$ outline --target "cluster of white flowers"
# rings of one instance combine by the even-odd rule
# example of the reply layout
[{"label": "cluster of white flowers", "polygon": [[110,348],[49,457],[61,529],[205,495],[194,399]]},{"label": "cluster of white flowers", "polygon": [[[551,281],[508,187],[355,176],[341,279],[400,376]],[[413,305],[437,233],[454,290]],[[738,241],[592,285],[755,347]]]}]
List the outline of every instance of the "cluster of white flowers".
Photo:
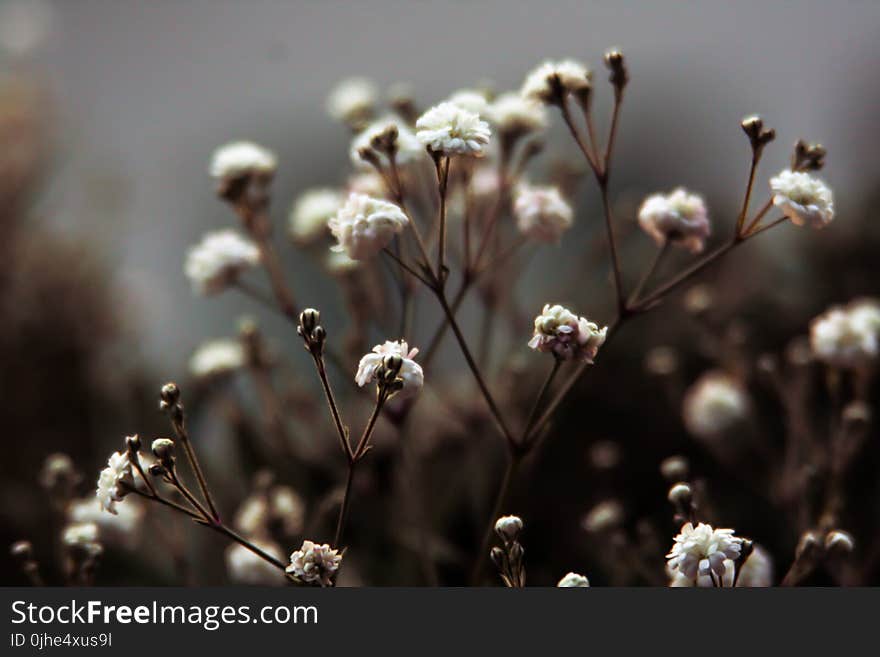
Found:
[{"label": "cluster of white flowers", "polygon": [[388,245],[394,235],[401,232],[408,222],[406,214],[395,204],[365,195],[352,193],[337,213],[328,223],[331,232],[338,241],[337,245],[331,248],[336,251],[344,252],[353,260],[365,260],[375,255]]},{"label": "cluster of white flowers", "polygon": [[[773,561],[768,552],[762,546],[754,545],[752,553],[743,564],[737,566],[732,559],[724,559],[724,574],[721,578],[722,585],[729,588],[734,586],[734,578],[736,577],[736,588],[764,588],[772,586],[774,573]],[[716,586],[709,573],[698,575],[696,579],[692,579],[679,572],[667,568],[670,578],[669,587],[701,587],[706,588]],[[736,575],[737,567],[740,572]]]},{"label": "cluster of white flowers", "polygon": [[[249,549],[239,544],[233,544],[226,549],[225,556],[227,570],[231,579],[236,582],[244,584],[266,586],[283,585],[286,579],[283,573],[273,565]],[[251,544],[279,560],[283,560],[283,552],[275,543],[256,539],[250,539]]]},{"label": "cluster of white flowers", "polygon": [[544,105],[514,92],[510,92],[499,95],[485,110],[485,115],[496,127],[499,133],[519,136],[543,130],[547,124],[547,113]]},{"label": "cluster of white flowers", "polygon": [[710,371],[701,376],[686,392],[683,404],[683,417],[685,425],[689,432],[698,438],[714,438],[724,433],[748,416],[751,404],[747,393],[741,384],[726,373],[719,371]]},{"label": "cluster of white flowers", "polygon": [[374,380],[377,369],[383,364],[385,358],[390,355],[400,356],[403,362],[398,376],[403,379],[403,389],[398,393],[398,397],[407,397],[418,393],[422,388],[424,381],[424,374],[420,365],[413,360],[418,353],[418,348],[410,348],[405,340],[387,341],[383,344],[374,346],[373,351],[363,356],[359,363],[358,369],[355,379],[360,388]]},{"label": "cluster of white flowers", "polygon": [[872,299],[854,301],[845,307],[833,307],[813,320],[810,325],[810,344],[814,357],[831,366],[849,369],[869,366],[877,359],[880,342],[880,302]]},{"label": "cluster of white flowers", "polygon": [[416,136],[423,145],[433,151],[447,155],[482,155],[491,135],[491,131],[487,122],[481,119],[479,115],[451,102],[444,102],[428,110],[416,122]]},{"label": "cluster of white flowers", "polygon": [[514,213],[516,217],[518,229],[527,237],[536,241],[551,243],[559,243],[562,234],[572,226],[573,220],[573,211],[570,205],[562,196],[556,187],[546,186],[534,186],[524,183],[517,187],[514,203]]},{"label": "cluster of white flowers", "polygon": [[302,582],[312,584],[319,584],[326,587],[333,584],[334,578],[342,560],[342,556],[336,549],[332,549],[328,544],[319,545],[309,540],[305,540],[300,549],[290,554],[290,564],[285,571]]},{"label": "cluster of white flowers", "polygon": [[540,351],[553,353],[557,357],[564,360],[576,358],[592,362],[606,337],[607,327],[599,328],[598,325],[574,314],[563,306],[546,304],[534,323],[534,334],[528,344],[530,348]]},{"label": "cluster of white flowers", "polygon": [[706,205],[700,196],[689,193],[684,188],[677,188],[668,195],[660,194],[650,195],[641,205],[638,215],[639,225],[661,246],[668,242],[681,245],[694,253],[702,251],[707,237],[710,233],[710,226]]},{"label": "cluster of white flowers", "polygon": [[526,98],[543,103],[555,102],[557,93],[556,89],[557,85],[565,92],[576,93],[586,90],[591,86],[591,73],[582,63],[569,59],[559,61],[546,61],[528,74],[521,89],[521,95]]},{"label": "cluster of white flowers", "polygon": [[127,452],[114,452],[109,458],[107,467],[102,470],[98,478],[96,495],[102,509],[116,515],[116,503],[123,500],[128,492],[125,486],[133,484],[132,466]]},{"label": "cluster of white flowers", "polygon": [[770,186],[773,193],[773,202],[794,224],[801,226],[806,224],[814,228],[821,228],[831,222],[834,216],[833,194],[831,189],[821,180],[807,173],[785,170],[770,180]]},{"label": "cluster of white flowers", "polygon": [[196,349],[189,361],[189,371],[194,377],[203,379],[216,377],[233,372],[243,367],[246,363],[246,356],[244,348],[239,340],[225,338],[206,341]]},{"label": "cluster of white flowers", "polygon": [[210,175],[217,180],[232,180],[246,176],[272,177],[277,169],[277,157],[269,150],[255,143],[246,141],[240,141],[227,144],[215,150],[211,159],[209,170]]},{"label": "cluster of white flowers", "polygon": [[591,587],[588,578],[582,575],[573,572],[569,572],[558,582],[557,587],[565,588],[568,587]]},{"label": "cluster of white flowers", "polygon": [[739,556],[742,540],[734,535],[734,529],[715,529],[706,523],[700,523],[695,527],[690,522],[681,527],[680,533],[674,538],[673,547],[667,556],[669,569],[673,576],[680,574],[692,582],[696,582],[699,576],[708,576],[712,573],[719,578],[723,578],[728,568],[725,562],[729,560],[735,561]]},{"label": "cluster of white flowers", "polygon": [[326,188],[316,188],[308,190],[298,197],[291,209],[288,222],[288,232],[291,238],[296,244],[303,245],[313,244],[328,233],[327,223],[338,211],[342,203],[342,196],[338,190]]},{"label": "cluster of white flowers", "polygon": [[[350,158],[355,167],[363,169],[372,169],[372,165],[363,159],[360,154],[363,148],[371,149],[374,139],[381,137],[391,126],[397,130],[395,164],[404,166],[421,160],[426,157],[426,151],[422,143],[408,125],[398,117],[392,115],[374,121],[356,135],[352,141],[350,149]],[[389,164],[385,154],[373,150],[374,155],[385,165]]]},{"label": "cluster of white flowers", "polygon": [[478,90],[470,89],[464,89],[454,92],[446,101],[454,104],[469,112],[483,116],[485,115],[489,104],[486,94]]},{"label": "cluster of white flowers", "polygon": [[378,90],[370,79],[359,77],[344,79],[332,90],[327,100],[327,110],[332,117],[351,126],[356,126],[370,118],[374,111],[378,96]]},{"label": "cluster of white flowers", "polygon": [[225,229],[205,235],[200,243],[192,247],[187,254],[184,268],[186,276],[190,279],[194,291],[204,295],[216,294],[222,291],[234,282],[240,273],[257,265],[260,261],[260,252],[255,244],[231,229]]}]

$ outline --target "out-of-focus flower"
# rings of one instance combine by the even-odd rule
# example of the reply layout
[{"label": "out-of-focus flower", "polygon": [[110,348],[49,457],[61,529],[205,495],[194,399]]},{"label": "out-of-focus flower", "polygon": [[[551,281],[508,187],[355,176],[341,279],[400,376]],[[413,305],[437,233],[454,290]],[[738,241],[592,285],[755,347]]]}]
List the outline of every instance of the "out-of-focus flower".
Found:
[{"label": "out-of-focus flower", "polygon": [[514,201],[514,213],[516,217],[518,229],[527,237],[540,242],[559,243],[562,234],[570,228],[573,222],[573,212],[571,206],[564,200],[556,187],[521,184],[517,189]]},{"label": "out-of-focus flower", "polygon": [[572,587],[591,587],[588,578],[582,575],[573,572],[569,572],[558,582],[557,587],[563,588]]},{"label": "out-of-focus flower", "polygon": [[197,378],[209,378],[221,376],[235,371],[243,367],[246,363],[246,357],[244,349],[240,341],[232,339],[214,339],[206,342],[199,346],[190,358],[189,365],[190,373]]},{"label": "out-of-focus flower", "polygon": [[773,193],[773,203],[795,224],[799,226],[807,224],[814,228],[821,228],[831,222],[834,216],[833,194],[831,189],[821,180],[807,173],[785,170],[770,180],[770,186]]},{"label": "out-of-focus flower", "polygon": [[371,352],[363,356],[360,362],[355,379],[360,388],[374,380],[376,372],[383,364],[385,358],[390,355],[400,356],[403,360],[398,376],[403,379],[403,389],[397,394],[401,397],[407,397],[417,393],[421,390],[424,382],[424,374],[420,365],[413,360],[418,353],[416,348],[410,349],[406,341],[401,340],[397,341],[387,341],[381,345],[376,345]]},{"label": "out-of-focus flower", "polygon": [[511,543],[517,539],[523,528],[523,523],[520,517],[512,515],[499,517],[496,521],[494,528],[499,537],[506,543]]},{"label": "out-of-focus flower", "polygon": [[741,545],[741,539],[735,536],[733,529],[714,529],[708,524],[700,523],[695,527],[689,521],[681,528],[680,532],[674,539],[673,547],[667,556],[669,569],[674,575],[679,573],[696,583],[697,577],[713,574],[719,578],[723,578],[727,569],[725,560],[736,560],[739,556]]},{"label": "out-of-focus flower", "polygon": [[386,167],[389,163],[387,157],[384,153],[373,149],[374,140],[381,139],[389,129],[396,130],[397,136],[395,142],[396,149],[395,156],[395,163],[404,166],[422,159],[426,157],[425,148],[414,132],[397,116],[388,116],[371,123],[354,137],[350,149],[350,158],[355,167],[365,169],[372,168],[372,165],[361,157],[360,153],[363,148],[371,149],[373,153]]},{"label": "out-of-focus flower", "polygon": [[444,102],[430,109],[419,118],[416,124],[416,136],[422,144],[433,151],[449,155],[482,155],[491,133],[488,123],[482,120],[479,115],[450,102]]},{"label": "out-of-focus flower", "polygon": [[870,365],[877,358],[880,339],[880,304],[874,300],[861,300],[844,307],[833,307],[810,322],[810,345],[814,356],[823,362],[834,367],[849,369]]},{"label": "out-of-focus flower", "polygon": [[669,481],[682,481],[688,479],[690,468],[688,460],[684,456],[676,455],[665,458],[660,464],[660,471],[662,476]]},{"label": "out-of-focus flower", "polygon": [[200,243],[192,247],[187,254],[184,268],[186,276],[190,279],[194,291],[204,295],[211,295],[221,292],[234,282],[240,273],[260,263],[259,250],[255,244],[230,228],[206,234]]},{"label": "out-of-focus flower", "polygon": [[126,487],[133,484],[132,468],[127,452],[114,452],[109,458],[107,467],[102,470],[98,478],[96,496],[103,510],[116,514],[116,503],[122,500],[129,492]]},{"label": "out-of-focus flower", "polygon": [[352,193],[336,215],[328,221],[331,232],[339,243],[331,249],[344,252],[353,260],[365,260],[379,253],[397,233],[401,232],[408,222],[406,214],[395,204],[361,194]]},{"label": "out-of-focus flower", "polygon": [[361,265],[360,261],[349,258],[347,254],[343,252],[339,252],[329,251],[324,259],[324,264],[329,274],[336,276],[342,276],[357,270]]},{"label": "out-of-focus flower", "polygon": [[592,362],[606,337],[607,327],[599,328],[598,325],[574,314],[563,306],[546,304],[534,323],[534,335],[528,344],[530,348],[540,351],[552,353],[561,359],[582,359],[588,362]]},{"label": "out-of-focus flower", "polygon": [[265,490],[259,491],[247,497],[241,504],[234,517],[234,525],[245,535],[258,537],[270,535],[274,529],[286,536],[299,535],[304,527],[305,517],[305,503],[300,495],[291,487],[282,485],[274,485]]},{"label": "out-of-focus flower", "polygon": [[591,88],[591,72],[581,63],[571,59],[558,61],[546,61],[528,74],[521,89],[521,95],[526,98],[544,103],[557,102],[558,91],[574,93],[579,93]]},{"label": "out-of-focus flower", "polygon": [[139,541],[145,508],[135,500],[129,500],[124,504],[115,507],[116,514],[105,513],[99,500],[95,496],[72,501],[67,510],[67,518],[70,523],[93,523],[97,525],[102,541],[120,543],[129,547],[134,547]]},{"label": "out-of-focus flower", "polygon": [[342,196],[338,190],[326,188],[317,188],[308,190],[298,197],[291,210],[288,223],[288,231],[291,238],[296,244],[303,245],[312,244],[328,233],[327,223],[338,211],[342,203]]},{"label": "out-of-focus flower", "polygon": [[826,534],[824,541],[825,549],[829,551],[838,551],[842,553],[847,553],[852,552],[855,546],[854,539],[850,533],[839,530],[832,530]]},{"label": "out-of-focus flower", "polygon": [[208,171],[212,177],[219,180],[233,180],[248,176],[254,176],[272,178],[277,168],[277,158],[271,151],[255,143],[246,141],[239,141],[226,144],[214,151]]},{"label": "out-of-focus flower", "polygon": [[749,398],[744,388],[730,376],[721,371],[711,371],[706,373],[686,392],[683,405],[683,416],[685,425],[690,433],[699,438],[712,438],[723,433],[747,416],[750,410]]},{"label": "out-of-focus flower", "polygon": [[482,116],[486,115],[486,111],[489,104],[485,93],[477,90],[469,89],[463,89],[453,93],[446,101],[456,105],[469,112]]},{"label": "out-of-focus flower", "polygon": [[[230,577],[233,581],[244,584],[269,586],[274,585],[283,585],[286,580],[285,576],[279,569],[250,550],[239,544],[235,544],[228,547],[225,552],[226,565]],[[250,542],[258,548],[279,560],[283,560],[283,551],[273,542],[251,539]]]},{"label": "out-of-focus flower", "polygon": [[667,242],[680,245],[694,253],[702,252],[706,240],[711,231],[705,204],[700,196],[689,193],[684,188],[677,188],[668,195],[656,194],[649,196],[642,204],[639,210],[638,219],[641,226],[655,241],[660,247]]},{"label": "out-of-focus flower", "polygon": [[286,568],[286,572],[292,575],[295,579],[308,584],[318,584],[325,587],[333,584],[333,580],[342,560],[342,556],[336,549],[332,549],[328,544],[319,545],[309,540],[305,540],[300,549],[290,555],[290,565]]},{"label": "out-of-focus flower", "polygon": [[388,190],[382,176],[374,169],[359,172],[349,177],[347,181],[346,190],[349,194],[353,193],[362,194],[377,198],[384,198],[387,194]]},{"label": "out-of-focus flower", "polygon": [[604,500],[595,505],[584,517],[582,521],[582,526],[587,532],[594,533],[600,533],[618,526],[623,520],[624,514],[622,506],[617,500],[610,499]]},{"label": "out-of-focus flower", "polygon": [[65,546],[69,548],[81,549],[91,554],[99,554],[102,550],[101,546],[98,541],[98,528],[96,524],[92,522],[84,522],[67,525],[62,532],[62,541]]},{"label": "out-of-focus flower", "polygon": [[500,95],[489,105],[485,112],[485,116],[495,125],[499,133],[514,136],[520,136],[543,130],[547,124],[547,113],[544,105],[514,92],[509,92]]},{"label": "out-of-focus flower", "polygon": [[374,113],[379,91],[371,80],[361,77],[354,77],[343,80],[335,86],[328,97],[326,105],[328,113],[335,119],[353,127],[357,127],[369,119]]}]

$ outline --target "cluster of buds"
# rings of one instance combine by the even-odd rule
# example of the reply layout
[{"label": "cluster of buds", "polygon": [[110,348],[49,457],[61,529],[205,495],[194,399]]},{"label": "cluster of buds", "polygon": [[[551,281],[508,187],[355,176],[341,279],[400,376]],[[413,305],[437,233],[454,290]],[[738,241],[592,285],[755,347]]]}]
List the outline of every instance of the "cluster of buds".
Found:
[{"label": "cluster of buds", "polygon": [[610,72],[609,79],[615,91],[615,95],[619,98],[623,91],[629,80],[629,75],[624,56],[620,50],[616,49],[611,49],[604,54],[604,63]]},{"label": "cluster of buds", "polygon": [[523,527],[522,520],[516,516],[504,516],[496,520],[495,531],[502,543],[501,547],[493,547],[490,553],[491,558],[506,586],[510,588],[523,588],[525,584],[525,571],[523,562],[524,550],[518,540]]},{"label": "cluster of buds", "polygon": [[169,382],[161,387],[160,394],[159,410],[167,414],[172,425],[177,432],[182,432],[184,427],[185,421],[184,407],[181,398],[180,388],[174,382]]},{"label": "cluster of buds", "polygon": [[299,324],[297,328],[297,332],[302,338],[304,342],[304,348],[316,358],[322,356],[326,337],[326,331],[320,324],[320,312],[312,308],[307,308],[299,315]]},{"label": "cluster of buds", "polygon": [[741,127],[750,140],[751,145],[755,158],[759,157],[766,145],[775,139],[776,134],[774,129],[764,127],[763,120],[757,115],[746,117],[741,123]]},{"label": "cluster of buds", "polygon": [[792,170],[819,170],[823,168],[825,161],[826,151],[825,147],[818,143],[809,143],[802,140],[798,140],[795,145],[791,161],[791,166]]},{"label": "cluster of buds", "polygon": [[377,382],[379,396],[384,396],[387,398],[402,390],[404,386],[404,379],[399,375],[403,366],[403,357],[397,354],[390,354],[385,356],[381,364],[376,370],[374,376]]}]

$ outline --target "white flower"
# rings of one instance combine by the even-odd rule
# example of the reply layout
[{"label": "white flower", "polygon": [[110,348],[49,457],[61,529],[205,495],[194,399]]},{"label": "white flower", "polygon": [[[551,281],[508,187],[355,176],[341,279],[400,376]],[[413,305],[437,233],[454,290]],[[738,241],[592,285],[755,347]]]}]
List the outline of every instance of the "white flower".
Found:
[{"label": "white flower", "polygon": [[479,91],[470,89],[463,89],[453,93],[446,101],[456,105],[469,112],[483,116],[486,112],[487,108],[489,104],[485,94]]},{"label": "white flower", "polygon": [[210,175],[214,178],[220,180],[230,180],[252,175],[263,177],[272,177],[277,169],[277,158],[272,152],[252,142],[244,141],[228,143],[214,151],[209,168]]},{"label": "white flower", "polygon": [[523,523],[520,517],[512,515],[499,517],[496,521],[494,528],[495,532],[507,543],[515,541],[518,537],[523,528]]},{"label": "white flower", "polygon": [[300,549],[290,555],[290,565],[286,568],[286,572],[292,575],[297,579],[305,583],[317,583],[323,586],[331,586],[341,563],[342,557],[337,550],[333,549],[327,544],[319,545],[309,540],[305,540]]},{"label": "white flower", "polygon": [[527,345],[533,349],[544,352],[551,352],[561,359],[577,358],[592,362],[606,337],[607,327],[599,328],[597,324],[589,321],[582,317],[578,317],[562,306],[546,304],[534,323],[534,335]]},{"label": "white flower", "polygon": [[713,574],[719,578],[723,578],[727,569],[726,560],[735,560],[739,557],[741,546],[741,539],[735,537],[732,529],[713,529],[709,524],[699,523],[696,528],[689,522],[682,527],[679,534],[675,537],[673,547],[667,556],[669,569],[674,575],[680,573],[695,583],[698,577]]},{"label": "white flower", "polygon": [[378,253],[391,241],[395,234],[401,232],[408,222],[408,218],[398,206],[392,203],[360,194],[352,193],[336,215],[328,221],[331,232],[339,243],[331,249],[340,252],[344,252],[353,260],[365,260]]},{"label": "white flower", "polygon": [[70,546],[84,546],[88,544],[96,543],[98,539],[98,526],[93,522],[83,522],[67,525],[64,529],[62,535],[62,540],[65,545]]},{"label": "white flower", "polygon": [[568,587],[591,587],[588,578],[582,575],[573,572],[569,572],[558,582],[557,587],[563,588]]},{"label": "white flower", "polygon": [[335,119],[350,125],[357,125],[368,119],[373,113],[377,101],[378,91],[373,82],[368,79],[360,77],[353,77],[342,81],[333,89],[328,97],[326,105],[328,113]]},{"label": "white flower", "polygon": [[102,509],[116,515],[116,503],[122,500],[128,493],[126,486],[133,484],[132,468],[127,452],[114,452],[109,458],[107,467],[102,470],[98,478],[96,495]]},{"label": "white flower", "polygon": [[240,341],[233,339],[214,339],[206,342],[199,346],[190,358],[189,365],[190,374],[198,378],[207,378],[214,377],[229,373],[242,368],[246,363],[246,357],[244,349]]},{"label": "white flower", "polygon": [[137,544],[140,537],[140,532],[145,511],[144,507],[135,500],[129,500],[124,504],[115,507],[116,514],[105,513],[101,504],[95,496],[73,500],[67,508],[67,520],[72,523],[95,523],[98,527],[102,539],[124,544],[128,547],[133,547]]},{"label": "white flower", "polygon": [[705,240],[710,233],[710,225],[705,204],[700,196],[688,193],[684,188],[677,188],[668,195],[658,194],[650,196],[644,201],[639,210],[638,219],[641,226],[656,242],[660,246],[667,242],[677,243],[695,253],[703,250]]},{"label": "white flower", "polygon": [[862,300],[845,307],[833,307],[813,320],[810,325],[810,338],[811,350],[816,358],[831,366],[849,369],[867,365],[877,358],[880,339],[880,304],[872,300]]},{"label": "white flower", "polygon": [[770,186],[773,193],[773,203],[795,224],[799,226],[807,224],[814,228],[821,228],[831,222],[834,216],[833,194],[830,188],[821,180],[807,173],[785,170],[770,180]]},{"label": "white flower", "polygon": [[683,417],[686,428],[694,436],[702,438],[712,438],[722,434],[747,417],[750,407],[748,395],[742,386],[730,376],[721,371],[710,371],[701,376],[688,390],[685,394],[683,405]]},{"label": "white flower", "polygon": [[558,243],[561,239],[562,234],[572,226],[573,220],[573,212],[571,206],[565,201],[556,187],[521,184],[517,189],[514,201],[514,211],[517,221],[517,226],[521,233],[533,240],[541,242]]},{"label": "white flower", "polygon": [[[737,567],[741,570],[736,583],[736,588],[751,588],[770,587],[773,583],[773,564],[772,559],[764,548],[758,545],[754,545],[753,551],[744,564],[737,565],[733,559],[724,559],[724,574],[721,580],[724,587],[732,588]],[[692,587],[696,586],[706,588],[715,587],[717,583],[708,572],[700,575],[694,580],[677,571],[667,568],[671,578],[669,587]]]},{"label": "white flower", "polygon": [[259,250],[255,244],[230,228],[206,234],[200,243],[190,248],[187,254],[184,268],[186,276],[190,279],[194,291],[204,295],[209,295],[219,293],[232,284],[241,272],[258,264],[260,260]]},{"label": "white flower", "polygon": [[514,92],[509,92],[499,95],[488,107],[484,114],[497,128],[500,133],[515,135],[521,135],[536,132],[545,128],[547,124],[547,114],[544,105]]},{"label": "white flower", "polygon": [[424,375],[421,366],[413,360],[419,350],[415,348],[410,349],[406,341],[401,340],[397,341],[387,341],[381,345],[376,345],[371,352],[363,356],[360,362],[355,379],[360,388],[374,380],[376,371],[383,363],[386,356],[395,355],[402,357],[403,362],[398,376],[403,379],[403,388],[397,395],[401,397],[407,397],[417,393],[421,390],[424,382]]},{"label": "white flower", "polygon": [[421,143],[435,152],[441,152],[447,155],[481,155],[489,141],[491,133],[488,123],[479,118],[478,114],[468,111],[453,103],[444,102],[428,110],[416,122],[416,136]]},{"label": "white flower", "polygon": [[557,80],[563,91],[576,93],[591,87],[591,72],[582,64],[574,60],[567,59],[560,61],[546,61],[528,74],[521,89],[521,95],[525,98],[544,103],[556,101],[556,88]]},{"label": "white flower", "polygon": [[234,524],[244,534],[250,536],[263,536],[269,534],[270,526],[280,530],[285,536],[299,534],[304,526],[305,514],[305,503],[296,491],[287,486],[277,485],[266,491],[256,492],[245,499],[235,514]]},{"label": "white flower", "polygon": [[[279,569],[250,550],[239,544],[235,544],[228,547],[225,552],[226,565],[230,577],[233,581],[244,584],[269,586],[274,585],[283,585],[286,579],[284,575]],[[250,539],[251,543],[268,554],[279,560],[283,560],[283,554],[280,548],[273,542]]]},{"label": "white flower", "polygon": [[[388,116],[371,123],[356,135],[352,141],[350,149],[350,158],[355,167],[365,169],[373,169],[372,165],[365,161],[360,155],[360,151],[364,148],[372,149],[372,143],[374,139],[384,134],[390,126],[394,126],[397,132],[395,160],[396,164],[405,166],[426,157],[425,148],[407,124],[398,117],[394,116]],[[386,155],[373,149],[374,153],[385,166],[389,164]]]},{"label": "white flower", "polygon": [[342,203],[342,198],[340,192],[334,189],[322,188],[309,189],[298,197],[291,210],[288,222],[288,228],[289,234],[294,242],[301,245],[307,245],[315,242],[328,233],[327,223],[337,212]]},{"label": "white flower", "polygon": [[622,522],[624,514],[623,508],[617,500],[610,499],[599,502],[591,509],[582,520],[582,525],[585,530],[591,533],[600,533],[617,526]]}]

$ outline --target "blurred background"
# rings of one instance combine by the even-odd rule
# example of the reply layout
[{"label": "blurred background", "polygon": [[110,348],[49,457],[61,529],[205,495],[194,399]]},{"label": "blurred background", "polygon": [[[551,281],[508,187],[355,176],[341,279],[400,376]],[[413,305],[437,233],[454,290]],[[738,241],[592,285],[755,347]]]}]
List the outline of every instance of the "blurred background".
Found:
[{"label": "blurred background", "polygon": [[[651,243],[633,228],[636,203],[648,193],[684,185],[704,194],[717,227],[733,222],[745,181],[750,153],[738,121],[757,112],[778,135],[766,152],[756,186],[763,201],[765,180],[786,166],[795,139],[819,140],[829,151],[823,177],[835,189],[836,222],[821,234],[787,227],[756,240],[707,274],[716,302],[709,324],[693,320],[677,297],[647,323],[628,326],[566,406],[545,449],[510,505],[527,520],[526,548],[535,583],[551,584],[570,569],[603,583],[601,546],[586,538],[580,519],[595,504],[611,496],[624,500],[629,540],[639,541],[642,518],[655,520],[665,552],[674,530],[657,464],[671,454],[685,453],[708,482],[722,522],[766,543],[785,570],[798,537],[736,469],[722,468],[686,434],[680,420],[680,391],[719,359],[699,346],[707,335],[728,336],[754,361],[764,352],[782,353],[828,305],[879,293],[878,265],[880,10],[876,2],[462,2],[100,1],[0,1],[3,134],[3,261],[0,282],[4,452],[0,485],[0,535],[6,544],[27,537],[46,563],[51,561],[52,530],[38,475],[47,453],[68,452],[89,484],[125,434],[160,435],[169,431],[155,409],[157,388],[166,380],[186,380],[189,355],[206,338],[235,336],[238,317],[254,314],[268,339],[298,367],[299,386],[318,388],[291,327],[234,292],[212,298],[194,297],[181,267],[188,248],[208,230],[234,224],[232,214],[216,199],[206,166],[216,146],[235,139],[254,140],[279,154],[273,213],[286,270],[302,306],[319,306],[329,327],[347,322],[336,285],[314,262],[283,246],[283,226],[292,200],[309,186],[342,184],[348,172],[349,133],[326,115],[325,98],[339,79],[363,74],[384,88],[405,81],[423,108],[461,88],[486,84],[499,91],[518,88],[527,72],[544,59],[571,56],[592,64],[603,83],[602,52],[617,45],[627,54],[631,75],[617,148],[614,189],[632,279],[651,254]],[[487,430],[475,450],[456,441],[426,450],[425,499],[436,500],[450,468],[479,473],[458,498],[435,504],[442,551],[441,582],[463,583],[461,560],[469,560],[500,472],[501,446]],[[576,228],[560,249],[548,248],[533,259],[516,295],[530,315],[548,300],[569,301],[590,317],[610,322],[613,309],[603,267],[560,293],[560,265],[575,277],[585,249],[602,239],[600,204],[591,181],[578,187]],[[189,404],[205,439],[212,474],[242,470],[221,496],[229,509],[248,492],[252,468],[234,464],[210,405]],[[877,440],[874,434],[855,485],[859,511],[847,519],[866,553],[878,539]],[[383,564],[375,553],[396,554],[385,534],[364,540],[372,556],[357,563],[362,582],[384,584],[419,582],[418,568],[406,558]],[[180,578],[162,562],[133,569],[126,550],[109,550],[97,583],[174,583]],[[383,478],[398,456],[378,454],[350,540],[369,535],[369,518],[383,516]],[[645,354],[661,343],[679,353],[674,384],[645,372]],[[311,505],[337,476],[331,467],[306,482],[288,481]],[[450,339],[437,377],[456,389],[464,365]],[[555,153],[574,158],[577,152],[554,114],[548,139]],[[763,431],[771,442],[783,423],[778,405],[765,401]],[[223,582],[222,562],[215,557],[190,583]],[[605,125],[611,89],[597,84],[596,121]],[[0,582],[17,584],[23,576],[4,556]],[[617,457],[595,463],[597,445],[612,444]],[[465,327],[472,332],[479,322],[475,308],[465,307]],[[418,320],[427,327],[437,315],[426,300]],[[220,542],[199,536],[187,554]],[[879,582],[875,563],[864,577]]]}]

